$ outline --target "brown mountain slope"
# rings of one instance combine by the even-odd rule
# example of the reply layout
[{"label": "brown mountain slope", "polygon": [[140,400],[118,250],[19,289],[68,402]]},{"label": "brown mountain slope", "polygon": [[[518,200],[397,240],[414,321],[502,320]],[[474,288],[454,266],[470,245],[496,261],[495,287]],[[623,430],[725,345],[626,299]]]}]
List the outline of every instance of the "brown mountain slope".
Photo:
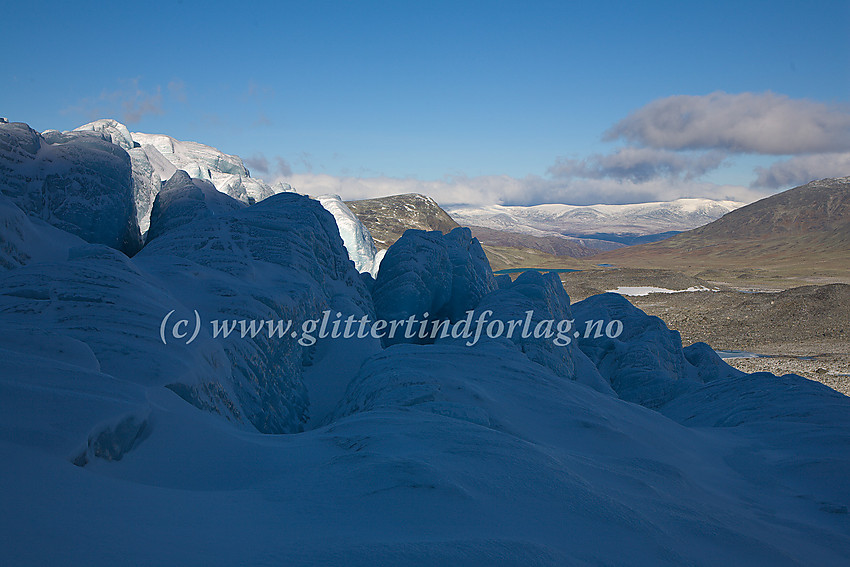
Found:
[{"label": "brown mountain slope", "polygon": [[620,249],[623,245],[608,241],[555,236],[535,236],[478,226],[468,225],[474,235],[482,244],[497,247],[523,248],[536,250],[553,256],[566,256],[576,258],[584,258],[592,256],[606,250]]},{"label": "brown mountain slope", "polygon": [[385,249],[392,245],[407,229],[436,230],[446,233],[459,226],[432,198],[418,194],[404,194],[379,198],[345,202],[358,218],[370,231],[378,249]]},{"label": "brown mountain slope", "polygon": [[758,269],[797,277],[850,275],[850,176],[816,181],[766,198],[731,212],[709,224],[656,243],[631,247],[597,255],[594,260],[623,266],[676,268],[692,272],[702,269]]}]

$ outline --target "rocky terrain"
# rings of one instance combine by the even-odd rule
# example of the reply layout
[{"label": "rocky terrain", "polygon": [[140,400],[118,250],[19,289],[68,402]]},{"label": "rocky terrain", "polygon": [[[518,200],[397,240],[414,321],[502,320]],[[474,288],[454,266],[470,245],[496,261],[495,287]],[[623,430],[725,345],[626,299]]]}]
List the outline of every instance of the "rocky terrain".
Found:
[{"label": "rocky terrain", "polygon": [[369,230],[376,245],[379,250],[389,248],[407,229],[436,230],[446,233],[459,226],[433,199],[420,194],[404,194],[387,197],[345,202],[348,207]]},{"label": "rocky terrain", "polygon": [[[648,313],[662,318],[670,327],[680,331],[685,344],[704,340],[716,349],[747,351],[770,357],[729,359],[730,364],[749,372],[796,373],[850,394],[850,353],[850,249],[850,177],[816,180],[732,211],[716,221],[657,243],[629,247],[599,254],[579,266],[585,271],[560,275],[574,301],[619,286],[654,286],[678,290],[700,285],[719,291],[630,297],[630,301]],[[600,269],[594,264],[608,264],[613,267]]]}]

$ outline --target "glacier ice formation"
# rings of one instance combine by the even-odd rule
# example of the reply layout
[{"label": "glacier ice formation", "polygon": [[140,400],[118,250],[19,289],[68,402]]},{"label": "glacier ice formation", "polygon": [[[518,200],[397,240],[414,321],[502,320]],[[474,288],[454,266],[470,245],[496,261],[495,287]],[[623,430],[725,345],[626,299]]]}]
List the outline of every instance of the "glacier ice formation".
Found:
[{"label": "glacier ice formation", "polygon": [[[13,564],[62,564],[81,555],[92,565],[122,563],[188,564],[511,565],[619,564],[844,565],[849,554],[850,398],[800,377],[735,372],[702,343],[683,347],[679,335],[614,293],[598,295],[572,305],[555,276],[528,272],[515,279],[494,278],[477,241],[463,228],[447,234],[410,231],[388,250],[373,282],[357,272],[334,216],[314,199],[285,191],[250,205],[176,166],[153,198],[147,242],[130,258],[124,230],[135,226],[130,159],[119,143],[123,132],[111,123],[79,133],[35,132],[21,124],[0,124],[0,459],[0,508],[4,509],[3,558]],[[305,346],[289,333],[270,333],[275,320],[306,321],[326,312],[331,319],[418,316],[424,313],[458,320],[468,311],[513,319],[533,310],[535,319],[621,320],[622,334],[580,337],[563,347],[538,337],[486,338],[468,347],[461,338],[385,345],[372,337],[321,340]],[[204,320],[195,340],[161,340],[165,331],[193,325],[195,310]],[[231,334],[215,333],[212,320],[233,322]],[[240,321],[263,323],[242,333]]]},{"label": "glacier ice formation", "polygon": [[53,131],[43,136],[22,123],[0,124],[0,172],[3,176],[3,193],[24,212],[90,242],[104,244],[133,255],[141,246],[141,237],[135,214],[133,188],[130,159],[125,151],[99,136],[85,133],[64,134]]},{"label": "glacier ice formation", "polygon": [[315,198],[334,216],[345,247],[358,272],[367,272],[374,278],[377,274],[382,256],[378,258],[378,253],[370,232],[341,199],[338,195],[323,195]]}]

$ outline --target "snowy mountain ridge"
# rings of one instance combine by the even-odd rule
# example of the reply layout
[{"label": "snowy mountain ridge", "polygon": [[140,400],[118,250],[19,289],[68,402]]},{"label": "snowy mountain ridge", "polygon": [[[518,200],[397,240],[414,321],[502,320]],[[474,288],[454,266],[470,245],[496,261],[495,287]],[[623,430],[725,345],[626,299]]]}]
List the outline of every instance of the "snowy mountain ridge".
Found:
[{"label": "snowy mountain ridge", "polygon": [[453,206],[446,209],[453,218],[463,224],[526,234],[534,236],[561,235],[581,236],[601,233],[628,234],[640,236],[671,231],[684,231],[706,224],[746,204],[742,202],[696,198],[683,198],[672,201],[617,205],[604,204],[583,206],[558,204],[546,204],[530,206],[512,206],[494,205],[482,207],[472,206]]}]

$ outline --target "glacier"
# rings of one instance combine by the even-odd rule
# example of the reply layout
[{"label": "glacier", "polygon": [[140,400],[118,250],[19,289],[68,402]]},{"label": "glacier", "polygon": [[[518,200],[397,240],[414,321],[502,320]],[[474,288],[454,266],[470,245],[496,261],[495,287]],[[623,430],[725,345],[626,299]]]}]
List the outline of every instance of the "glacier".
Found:
[{"label": "glacier", "polygon": [[130,159],[125,151],[99,136],[82,132],[75,135],[49,131],[43,136],[22,123],[0,123],[0,172],[2,179],[3,194],[10,199],[24,212],[90,242],[104,244],[131,254],[141,248],[141,235],[135,215],[133,188]]},{"label": "glacier", "polygon": [[139,144],[135,142],[128,128],[123,124],[113,119],[99,119],[74,129],[75,132],[96,132],[101,134],[107,140],[125,150],[130,150],[139,147]]},{"label": "glacier", "polygon": [[[408,230],[386,252],[372,290],[376,311],[379,318],[386,320],[402,320],[412,315],[455,321],[469,310],[474,308],[486,293],[495,289],[496,282],[480,243],[473,238],[470,229],[459,227],[445,235],[439,231]],[[386,344],[404,341],[403,337],[385,340]]]},{"label": "glacier", "polygon": [[368,272],[373,278],[377,276],[378,269],[383,255],[379,256],[373,239],[369,231],[365,226],[348,207],[338,195],[323,195],[315,198],[334,216],[345,247],[358,272]]},{"label": "glacier", "polygon": [[77,128],[72,132],[66,132],[65,135],[71,135],[75,132],[91,132],[99,134],[103,139],[112,143],[125,150],[130,157],[135,201],[137,222],[144,238],[150,225],[150,213],[155,198],[163,183],[175,173],[176,169],[169,161],[152,146],[143,147],[133,139],[132,135],[126,126],[113,119],[100,119]]},{"label": "glacier", "polygon": [[[240,158],[203,144],[178,140],[170,136],[161,134],[132,133],[125,125],[113,119],[99,119],[68,132],[46,131],[43,135],[53,139],[69,139],[81,134],[92,134],[125,150],[130,158],[137,224],[143,240],[148,237],[154,203],[157,195],[174,175],[181,171],[193,179],[209,182],[216,190],[246,204],[253,204],[275,194],[295,191],[289,184],[279,181],[271,185],[252,177]],[[368,230],[341,200],[338,196],[324,195],[316,198],[334,215],[350,257],[359,272],[367,272],[374,278],[384,251],[378,252]]]},{"label": "glacier", "polygon": [[[3,558],[9,564],[64,564],[83,556],[87,564],[489,565],[844,565],[850,552],[850,398],[795,375],[744,374],[726,365],[706,344],[683,345],[679,335],[617,294],[601,294],[573,304],[555,275],[526,272],[515,279],[494,277],[478,242],[463,227],[448,234],[409,230],[387,252],[373,276],[360,274],[345,237],[356,236],[356,224],[342,224],[321,202],[287,191],[251,203],[221,192],[214,183],[175,166],[153,196],[146,241],[139,251],[122,248],[119,225],[136,223],[132,207],[115,223],[116,203],[133,203],[130,163],[128,141],[118,126],[106,123],[78,133],[36,133],[19,124],[1,124],[0,167],[0,490]],[[568,319],[583,331],[586,321],[622,321],[617,336],[580,334],[563,347],[541,337],[484,337],[472,346],[452,337],[386,344],[372,337],[324,339],[304,347],[294,336],[264,332],[215,336],[209,321],[298,321],[321,317],[397,318],[426,312],[453,320],[490,311],[493,318]],[[196,310],[205,322],[194,340],[162,340],[166,314],[192,325]],[[57,205],[72,197],[89,215],[87,223]],[[73,184],[83,173],[97,182],[84,192]]]},{"label": "glacier", "polygon": [[150,213],[156,196],[163,184],[179,170],[183,170],[192,178],[208,181],[219,191],[246,203],[253,203],[280,192],[292,192],[291,186],[282,182],[270,186],[261,180],[252,178],[240,157],[223,153],[216,148],[195,142],[181,141],[167,135],[132,132],[123,124],[113,119],[99,119],[68,132],[49,130],[43,134],[49,138],[67,138],[89,133],[115,145],[126,151],[131,161],[138,224],[143,235],[148,231]]},{"label": "glacier", "polygon": [[[141,147],[149,151],[155,150],[174,168],[186,171],[191,177],[209,181],[220,191],[246,203],[257,202],[276,193],[273,189],[263,181],[252,178],[248,170],[238,156],[223,153],[215,148],[195,142],[177,140],[168,135],[133,132],[132,137]],[[162,181],[167,180],[173,173],[170,167],[158,170]]]},{"label": "glacier", "polygon": [[0,192],[0,233],[4,239],[0,243],[0,270],[7,270],[26,265],[31,262],[66,259],[69,249],[85,243],[82,239],[67,232],[56,228],[41,219],[27,215],[8,197]]}]

